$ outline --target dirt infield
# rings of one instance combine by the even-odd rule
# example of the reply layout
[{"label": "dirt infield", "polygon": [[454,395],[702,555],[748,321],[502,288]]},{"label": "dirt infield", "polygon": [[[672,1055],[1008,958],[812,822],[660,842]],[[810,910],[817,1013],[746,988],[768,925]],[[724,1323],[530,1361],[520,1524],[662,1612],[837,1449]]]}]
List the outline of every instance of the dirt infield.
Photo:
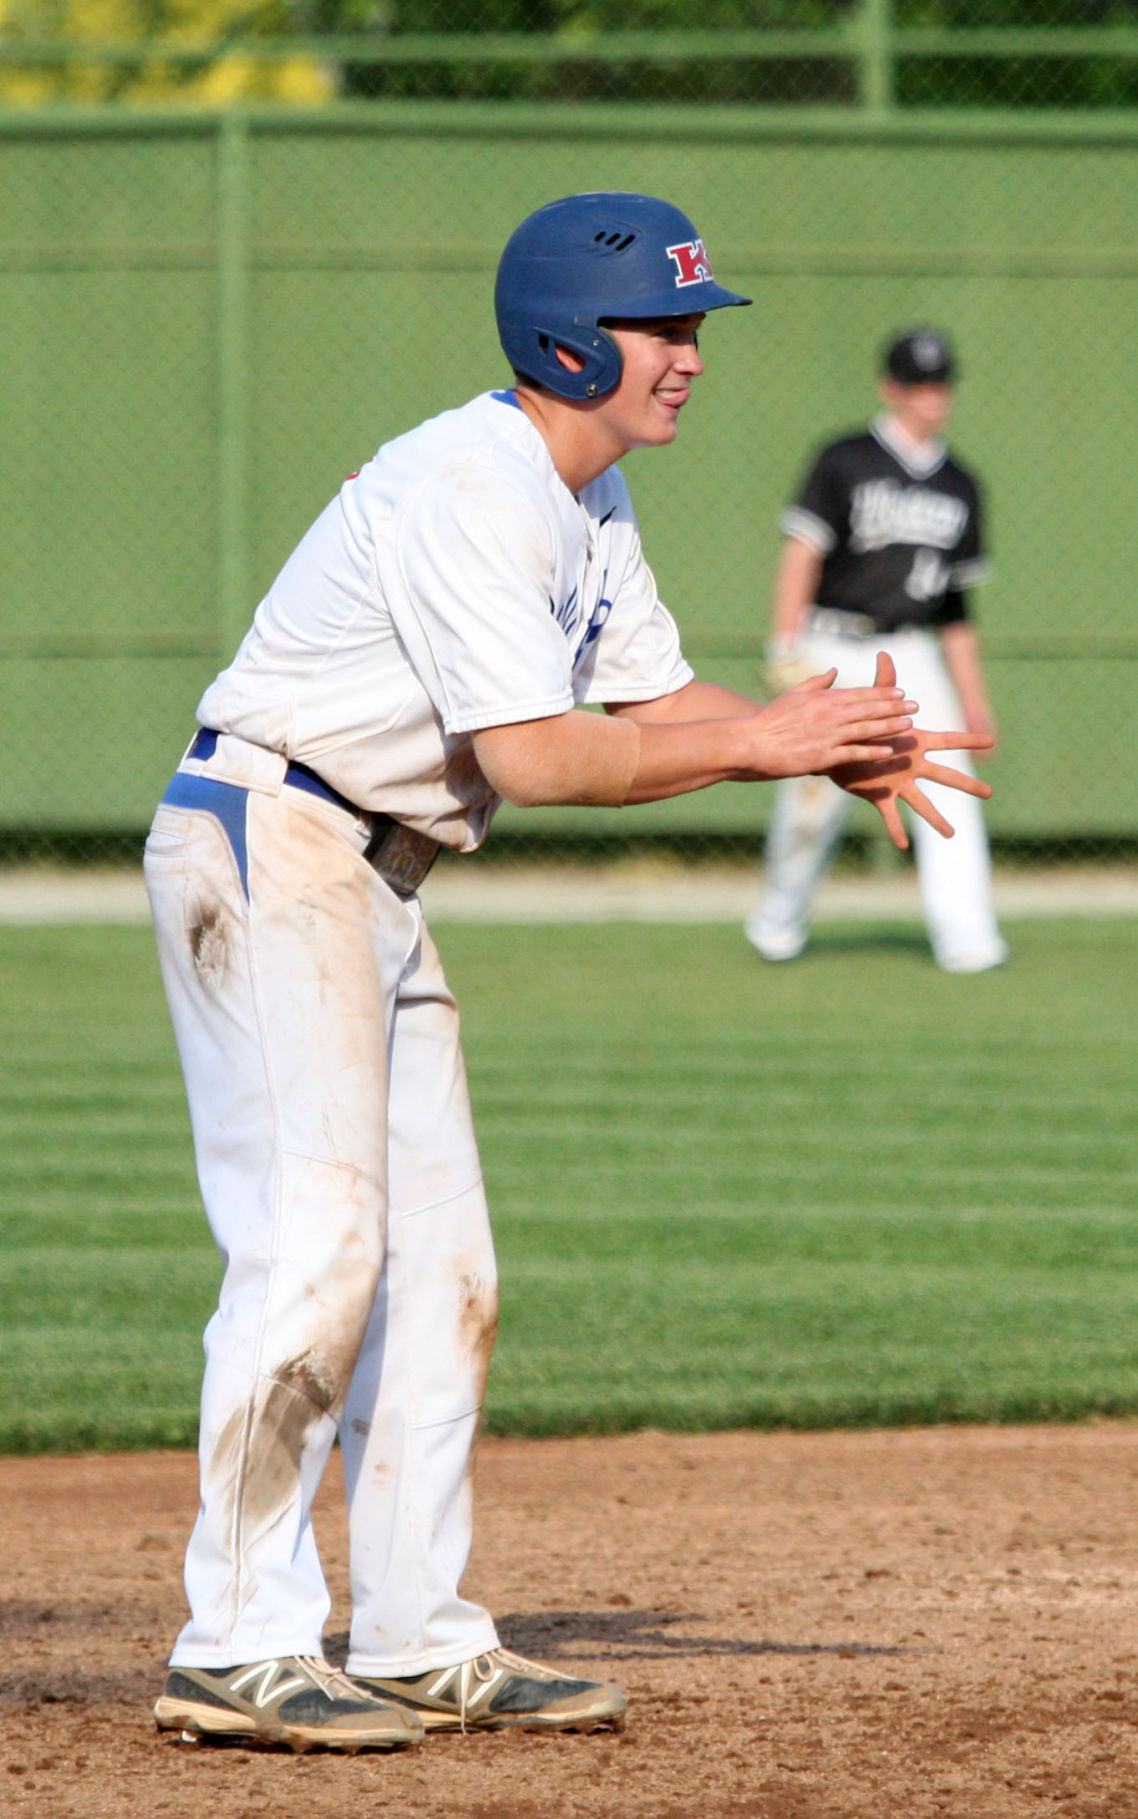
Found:
[{"label": "dirt infield", "polygon": [[[470,863],[460,858],[442,860],[423,887],[422,900],[431,922],[523,923],[636,921],[741,922],[753,905],[758,886],[757,849],[755,865],[695,864],[648,858],[594,864]],[[150,918],[140,867],[58,867],[46,866],[0,867],[0,926],[90,923],[146,924]],[[1001,918],[1138,915],[1138,866],[1119,864],[1023,867],[997,863],[992,877],[995,906]],[[821,886],[815,912],[817,923],[850,920],[922,921],[917,875],[910,864],[886,872],[832,873]]]},{"label": "dirt infield", "polygon": [[[1138,1424],[1105,1423],[1073,1428],[967,1429],[828,1435],[629,1436],[598,1441],[484,1442],[479,1460],[479,1537],[467,1587],[499,1614],[504,1641],[522,1651],[623,1682],[633,1702],[624,1736],[540,1737],[512,1734],[436,1737],[414,1756],[349,1758],[182,1746],[157,1736],[148,1713],[169,1643],[181,1619],[180,1554],[195,1500],[193,1459],[181,1454],[0,1460],[4,1653],[0,1659],[0,1813],[58,1819],[182,1819],[744,1819],[1012,1819],[1042,1813],[1138,1819]],[[329,1653],[344,1648],[345,1561],[336,1466],[316,1518],[335,1599]]]}]

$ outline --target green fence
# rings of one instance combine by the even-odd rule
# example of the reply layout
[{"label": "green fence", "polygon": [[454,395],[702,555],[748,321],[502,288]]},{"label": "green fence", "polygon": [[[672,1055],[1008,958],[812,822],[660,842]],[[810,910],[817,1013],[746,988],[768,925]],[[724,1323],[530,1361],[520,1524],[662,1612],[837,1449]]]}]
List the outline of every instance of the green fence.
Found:
[{"label": "green fence", "polygon": [[[191,729],[197,695],[234,648],[260,594],[307,523],[381,439],[504,378],[490,313],[494,265],[504,237],[530,207],[577,188],[635,188],[669,195],[696,217],[722,279],[755,295],[756,308],[708,323],[707,368],[675,449],[632,456],[626,464],[654,568],[700,672],[754,689],[777,547],[776,515],[813,445],[872,412],[874,351],[891,329],[930,319],[953,334],[965,369],[953,440],[987,480],[997,579],[977,597],[1004,744],[990,768],[997,840],[1119,844],[1137,836],[1138,524],[1138,117],[770,109],[376,102],[301,112],[11,111],[0,117],[0,377],[5,443],[0,475],[0,834],[103,836],[140,831]],[[623,832],[744,834],[761,826],[768,791],[730,787],[620,815]],[[526,827],[568,837],[597,828],[596,816],[560,810],[526,817]]]}]

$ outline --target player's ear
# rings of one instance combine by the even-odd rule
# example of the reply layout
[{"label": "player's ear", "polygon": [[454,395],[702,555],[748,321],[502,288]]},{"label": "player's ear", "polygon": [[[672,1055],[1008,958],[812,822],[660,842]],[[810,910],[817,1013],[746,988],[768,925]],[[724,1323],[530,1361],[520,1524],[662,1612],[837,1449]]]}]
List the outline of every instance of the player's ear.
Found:
[{"label": "player's ear", "polygon": [[555,344],[555,352],[558,360],[570,373],[579,373],[584,369],[585,361],[570,349],[564,347],[559,344]]}]

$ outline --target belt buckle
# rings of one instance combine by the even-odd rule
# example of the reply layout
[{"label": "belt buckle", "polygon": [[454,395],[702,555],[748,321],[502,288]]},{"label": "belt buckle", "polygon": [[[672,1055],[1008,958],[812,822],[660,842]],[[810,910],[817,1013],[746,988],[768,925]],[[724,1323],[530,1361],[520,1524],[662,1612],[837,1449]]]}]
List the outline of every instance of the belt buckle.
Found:
[{"label": "belt buckle", "polygon": [[850,609],[815,607],[811,617],[812,627],[818,631],[828,635],[851,637],[864,640],[876,635],[875,620],[869,615],[859,613]]},{"label": "belt buckle", "polygon": [[379,877],[400,897],[409,897],[415,894],[429,872],[440,849],[440,843],[386,815],[376,814],[373,818],[373,830],[363,856]]}]

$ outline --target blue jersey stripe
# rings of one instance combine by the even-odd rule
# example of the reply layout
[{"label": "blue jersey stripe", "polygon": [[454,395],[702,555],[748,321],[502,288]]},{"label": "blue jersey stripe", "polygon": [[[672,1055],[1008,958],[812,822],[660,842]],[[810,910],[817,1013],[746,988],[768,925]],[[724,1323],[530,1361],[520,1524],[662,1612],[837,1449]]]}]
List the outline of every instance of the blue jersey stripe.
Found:
[{"label": "blue jersey stripe", "polygon": [[238,866],[243,891],[248,900],[248,864],[246,834],[246,813],[248,792],[240,787],[179,771],[173,777],[162,799],[168,805],[211,814],[221,825],[228,838]]}]

